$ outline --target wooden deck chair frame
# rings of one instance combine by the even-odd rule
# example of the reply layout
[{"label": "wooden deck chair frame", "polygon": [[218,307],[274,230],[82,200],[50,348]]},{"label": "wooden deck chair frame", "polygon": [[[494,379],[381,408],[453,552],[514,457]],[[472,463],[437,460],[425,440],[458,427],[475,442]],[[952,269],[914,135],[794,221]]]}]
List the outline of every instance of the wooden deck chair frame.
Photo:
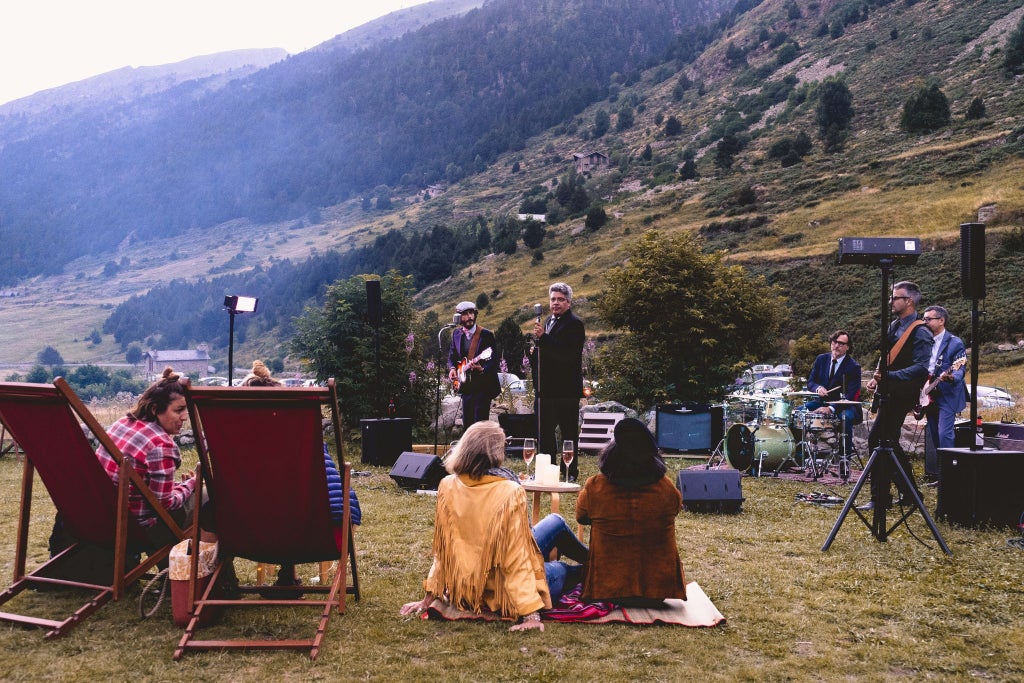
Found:
[{"label": "wooden deck chair frame", "polygon": [[[359,588],[349,504],[351,466],[343,461],[342,429],[335,381],[331,379],[326,387],[192,387],[186,383],[186,399],[200,457],[200,476],[210,493],[209,513],[220,544],[218,562],[202,594],[197,580],[198,556],[193,554],[189,592],[192,616],[173,656],[176,661],[188,650],[255,649],[303,649],[314,659],[318,656],[332,612],[345,613],[347,593],[359,600]],[[199,640],[195,634],[207,610],[229,607],[299,607],[320,609],[319,621],[313,637],[305,639],[251,639]],[[237,597],[215,597],[216,585],[234,557],[271,564],[337,561],[337,570],[331,584],[303,585],[292,588],[306,594],[326,594],[325,599],[269,599],[259,595],[267,592],[268,586],[239,586]],[[345,503],[341,526],[331,521],[323,455],[323,407],[329,407]],[[353,582],[348,584],[349,563]],[[195,543],[200,534],[196,524]]]},{"label": "wooden deck chair frame", "polygon": [[[0,621],[47,629],[46,638],[61,637],[108,601],[121,599],[127,586],[169,555],[172,544],[152,551],[142,563],[126,572],[125,567],[129,546],[141,547],[147,543],[145,533],[131,514],[128,507],[129,485],[135,486],[175,538],[184,539],[189,533],[179,527],[88,409],[63,378],[58,377],[53,385],[0,382],[0,419],[24,452],[24,459],[13,584],[0,593],[1,606],[29,587],[45,584],[87,590],[95,594],[68,617],[54,620],[9,612],[0,612]],[[26,573],[33,481],[36,474],[40,477],[64,523],[80,541],[67,548],[30,573]],[[82,540],[112,549],[114,567],[109,584],[84,583],[46,576],[80,549]],[[120,465],[119,485],[112,484],[83,430],[80,420]]]}]

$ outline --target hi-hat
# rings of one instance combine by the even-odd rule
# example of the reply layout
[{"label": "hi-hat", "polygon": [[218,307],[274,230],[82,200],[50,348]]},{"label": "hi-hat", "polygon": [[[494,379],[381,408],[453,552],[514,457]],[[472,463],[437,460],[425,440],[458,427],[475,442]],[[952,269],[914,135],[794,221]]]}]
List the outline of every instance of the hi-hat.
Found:
[{"label": "hi-hat", "polygon": [[826,403],[831,406],[851,407],[855,406],[862,405],[860,402],[847,400],[832,401]]}]

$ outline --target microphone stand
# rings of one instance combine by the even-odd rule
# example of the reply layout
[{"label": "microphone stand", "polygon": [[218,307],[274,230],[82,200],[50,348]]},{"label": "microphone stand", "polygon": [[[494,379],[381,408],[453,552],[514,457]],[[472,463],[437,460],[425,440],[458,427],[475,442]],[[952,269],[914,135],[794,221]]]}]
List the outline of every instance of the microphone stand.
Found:
[{"label": "microphone stand", "polygon": [[437,340],[438,340],[436,370],[436,391],[435,414],[435,434],[433,454],[437,457],[439,443],[438,438],[439,426],[439,414],[441,399],[441,393],[440,389],[441,383],[441,362],[443,350],[442,343],[442,336],[444,331],[455,327],[455,324],[447,324],[438,331]]}]

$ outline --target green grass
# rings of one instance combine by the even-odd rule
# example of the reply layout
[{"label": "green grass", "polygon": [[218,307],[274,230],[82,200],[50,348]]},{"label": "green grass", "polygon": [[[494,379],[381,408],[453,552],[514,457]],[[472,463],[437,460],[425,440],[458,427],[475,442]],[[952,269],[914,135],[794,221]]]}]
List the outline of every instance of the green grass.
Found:
[{"label": "green grass", "polygon": [[[1008,529],[973,530],[938,524],[954,555],[948,558],[936,547],[921,517],[912,517],[910,528],[925,546],[901,528],[882,544],[851,513],[828,553],[819,551],[839,512],[794,501],[796,494],[825,487],[766,478],[743,479],[744,511],[736,515],[682,513],[677,520],[677,535],[688,580],[697,581],[729,621],[714,629],[548,624],[545,633],[510,633],[504,624],[427,622],[398,616],[400,604],[421,597],[421,583],[429,564],[434,498],[399,491],[385,469],[356,465],[372,475],[353,479],[364,510],[364,523],[355,534],[364,599],[350,602],[346,615],[332,619],[321,656],[315,663],[299,652],[197,653],[173,663],[171,656],[181,632],[171,624],[168,607],[147,621],[137,617],[137,587],[124,601],[107,605],[62,640],[45,642],[40,631],[2,626],[3,680],[452,680],[752,680],[962,680],[977,678],[999,681],[1024,678],[1022,551],[1007,545]],[[0,571],[10,577],[21,465],[9,456],[0,460]],[[314,623],[305,612],[269,617],[256,609],[232,613],[224,624],[251,633],[293,633]],[[42,486],[36,486],[30,564],[43,561],[52,510]],[[70,603],[62,595],[40,594],[18,599],[36,609]],[[596,472],[593,457],[582,458],[582,476]],[[925,489],[927,509],[935,510],[935,489]],[[572,497],[564,497],[562,511],[572,519]],[[689,460],[669,459],[672,470],[692,464]],[[239,561],[239,574],[251,575],[253,566]]]}]

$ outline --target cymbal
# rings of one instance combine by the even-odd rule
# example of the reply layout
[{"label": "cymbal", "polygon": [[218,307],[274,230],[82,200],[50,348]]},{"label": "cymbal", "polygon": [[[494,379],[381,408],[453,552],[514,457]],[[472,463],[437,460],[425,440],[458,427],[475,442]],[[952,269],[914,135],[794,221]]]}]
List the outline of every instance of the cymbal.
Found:
[{"label": "cymbal", "polygon": [[850,407],[862,405],[859,401],[842,400],[834,401],[827,402],[828,405],[833,406]]},{"label": "cymbal", "polygon": [[816,397],[819,395],[815,392],[809,391],[793,391],[786,394],[789,397],[804,397],[809,398]]}]

